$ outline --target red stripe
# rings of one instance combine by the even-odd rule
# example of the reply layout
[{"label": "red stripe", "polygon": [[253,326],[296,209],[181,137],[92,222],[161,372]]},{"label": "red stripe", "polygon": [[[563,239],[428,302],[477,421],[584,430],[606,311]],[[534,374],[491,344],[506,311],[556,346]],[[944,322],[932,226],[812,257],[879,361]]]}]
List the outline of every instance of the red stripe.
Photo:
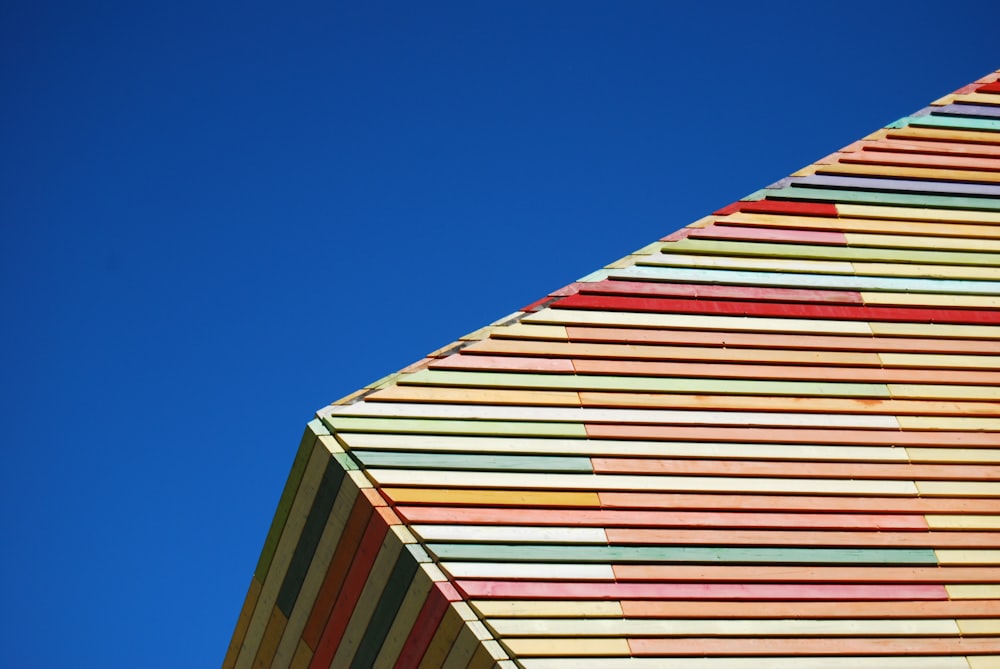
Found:
[{"label": "red stripe", "polygon": [[843,320],[965,324],[1000,323],[1000,310],[983,311],[979,310],[853,306],[836,306],[784,303],[763,303],[705,300],[645,298],[589,295],[577,294],[552,304],[552,308],[668,313],[712,314],[790,318]]},{"label": "red stripe", "polygon": [[846,236],[841,232],[810,230],[800,230],[760,227],[741,227],[714,225],[706,228],[692,230],[688,237],[693,238],[728,240],[774,241],[790,243],[800,243],[847,246]]},{"label": "red stripe", "polygon": [[794,214],[806,216],[839,217],[835,204],[768,200],[746,201],[737,202],[715,212],[715,215],[723,216],[738,212],[755,213]]},{"label": "red stripe", "polygon": [[610,600],[628,599],[661,600],[821,600],[850,600],[865,601],[888,600],[945,600],[948,596],[942,585],[886,584],[740,584],[722,583],[576,582],[460,580],[458,585],[468,598],[525,599],[567,599]]},{"label": "red stripe", "polygon": [[374,513],[361,541],[325,628],[320,638],[309,666],[310,669],[325,669],[329,667],[338,648],[371,570],[388,530],[388,526],[379,515]]},{"label": "red stripe", "polygon": [[415,669],[420,663],[449,606],[449,599],[437,588],[432,588],[414,624],[395,664],[393,669]]},{"label": "red stripe", "polygon": [[977,88],[975,92],[984,93],[1000,93],[1000,80],[985,84]]}]

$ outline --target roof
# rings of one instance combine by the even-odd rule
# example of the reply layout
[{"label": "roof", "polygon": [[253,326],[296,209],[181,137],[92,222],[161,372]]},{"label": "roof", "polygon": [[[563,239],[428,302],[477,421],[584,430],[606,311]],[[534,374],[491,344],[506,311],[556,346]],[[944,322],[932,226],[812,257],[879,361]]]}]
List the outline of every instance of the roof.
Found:
[{"label": "roof", "polygon": [[999,71],[466,337],[320,411],[307,428],[239,619],[224,666],[643,669],[647,667],[983,669],[1000,666],[1000,167],[1000,76]]}]

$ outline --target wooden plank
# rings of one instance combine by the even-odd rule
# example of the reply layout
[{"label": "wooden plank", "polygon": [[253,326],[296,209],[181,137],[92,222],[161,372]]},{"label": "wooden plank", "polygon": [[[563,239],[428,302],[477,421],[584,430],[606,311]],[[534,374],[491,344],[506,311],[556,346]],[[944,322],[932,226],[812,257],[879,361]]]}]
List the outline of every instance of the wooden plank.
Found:
[{"label": "wooden plank", "polygon": [[[975,253],[955,251],[930,251],[926,250],[858,247],[750,242],[713,241],[687,238],[670,243],[667,248],[672,252],[730,256],[768,257],[807,260],[851,262],[891,262],[954,265],[974,265],[995,266],[1000,264],[1000,256],[995,253]],[[905,196],[893,193],[871,193],[872,198],[906,197],[936,202],[940,200],[974,200],[989,204],[991,209],[1000,209],[1000,203],[993,204],[989,198],[960,198],[949,196]],[[831,192],[838,193],[843,196],[864,196],[869,194],[852,191],[828,191],[816,188],[789,188],[777,192],[794,192],[794,196],[809,196]],[[575,296],[568,296],[561,301],[571,299]]]},{"label": "wooden plank", "polygon": [[[726,601],[681,601],[625,600],[619,604],[626,618],[694,618],[703,620],[722,619],[729,622],[739,619],[776,619],[783,620],[805,618],[828,619],[877,619],[894,618],[900,615],[900,604],[895,601],[827,601],[821,602],[797,601],[793,602],[773,601],[742,602]],[[948,600],[907,602],[905,614],[908,618],[991,618],[1000,614],[1000,600]],[[531,615],[529,610],[524,615]]]},{"label": "wooden plank", "polygon": [[631,653],[636,656],[718,656],[733,655],[737,656],[812,655],[828,656],[889,655],[959,655],[983,653],[1000,653],[1000,639],[986,638],[925,638],[921,637],[905,638],[790,638],[784,639],[762,637],[739,639],[717,638],[700,639],[698,644],[692,644],[687,639],[651,638],[629,638]]},{"label": "wooden plank", "polygon": [[931,249],[982,252],[995,252],[1000,251],[1000,240],[976,238],[925,236],[861,233],[849,232],[844,235],[848,244],[854,246],[906,249]]},{"label": "wooden plank", "polygon": [[768,198],[813,201],[825,201],[838,204],[838,208],[841,203],[910,207],[922,207],[940,209],[952,209],[980,211],[1000,211],[1000,203],[984,197],[928,194],[892,193],[873,191],[861,191],[826,188],[807,188],[790,186],[767,191]]},{"label": "wooden plank", "polygon": [[[942,380],[941,373],[932,369],[904,367],[882,368],[761,364],[633,361],[627,360],[574,360],[578,374],[590,376],[607,375],[619,378],[629,375],[645,377],[689,379],[714,378],[812,382],[824,380],[860,384],[911,383],[933,383]],[[988,369],[957,368],[946,376],[952,384],[988,385],[993,386],[1000,384],[1000,372]],[[546,411],[556,412],[560,409],[531,409],[532,413],[539,415]],[[939,363],[944,363],[949,358],[938,358]],[[831,391],[831,395],[844,395]]]},{"label": "wooden plank", "polygon": [[[923,537],[928,526],[923,515],[896,513],[798,513],[782,512],[657,510],[573,509],[466,507],[399,506],[397,511],[416,527],[431,523],[469,525],[485,525],[489,528],[514,523],[537,527],[581,528],[588,527],[604,528],[611,532],[616,528],[682,528],[686,529],[717,528],[767,529],[763,534],[773,533],[775,529],[815,529],[831,535],[844,530],[868,530],[856,534],[872,538],[872,531],[896,535],[893,530],[922,530],[903,534]],[[962,532],[947,532],[946,536],[963,536]],[[973,533],[984,541],[988,539],[979,533]],[[602,532],[600,542],[608,542]],[[615,540],[619,543],[630,543],[623,540]]]},{"label": "wooden plank", "polygon": [[955,584],[945,586],[950,599],[968,599],[977,600],[982,599],[995,600],[1000,599],[1000,585],[990,584]]},{"label": "wooden plank", "polygon": [[272,611],[260,641],[257,653],[252,666],[257,667],[270,667],[279,642],[287,624],[287,620],[283,612],[276,605]]},{"label": "wooden plank", "polygon": [[[679,658],[657,657],[628,657],[574,658],[569,662],[560,658],[527,658],[520,662],[524,669],[969,669],[970,665],[963,656],[908,656],[888,656],[864,657],[855,656],[833,657],[829,656],[807,657],[802,656],[782,657],[683,657]],[[972,669],[995,669],[995,667],[975,666]]]},{"label": "wooden plank", "polygon": [[[857,292],[833,287],[825,287],[821,290],[780,287],[765,287],[749,285],[715,285],[702,283],[634,281],[619,277],[627,277],[632,270],[630,267],[611,273],[616,278],[583,284],[575,294],[592,294],[644,296],[742,300],[751,301],[825,302],[851,304],[860,304],[861,300]],[[462,349],[465,353],[477,350],[479,346]]]},{"label": "wooden plank", "polygon": [[971,497],[1000,497],[1000,484],[993,482],[963,481],[919,481],[915,483],[920,495]]},{"label": "wooden plank", "polygon": [[505,639],[506,644],[518,658],[526,657],[557,657],[561,658],[578,657],[601,657],[616,656],[627,657],[631,655],[628,642],[624,639],[576,638],[559,639],[549,638],[536,639],[518,638]]},{"label": "wooden plank", "polygon": [[716,346],[679,346],[624,343],[552,342],[513,340],[484,340],[478,347],[462,352],[468,357],[477,357],[481,354],[525,355],[554,357],[563,356],[576,360],[593,358],[602,359],[654,360],[750,362],[773,362],[783,364],[822,364],[852,366],[878,366],[881,362],[875,353],[840,351],[767,349],[749,348],[727,348]]},{"label": "wooden plank", "polygon": [[355,455],[361,460],[366,467],[381,467],[426,469],[492,471],[538,471],[590,473],[592,469],[589,459],[584,457],[531,455],[503,455],[484,453],[424,453],[389,451],[354,451]]},{"label": "wooden plank", "polygon": [[795,258],[742,256],[710,255],[687,253],[673,246],[665,246],[662,253],[644,257],[631,268],[614,269],[606,273],[606,277],[641,276],[643,271],[660,267],[696,267],[721,270],[740,270],[797,274],[832,274],[848,276],[854,273],[851,263],[843,261],[817,260],[808,260]]},{"label": "wooden plank", "polygon": [[[807,398],[787,397],[782,400],[780,409],[784,411],[795,411],[819,413],[883,414],[896,416],[911,415],[933,416],[938,415],[976,415],[993,416],[1000,413],[1000,405],[992,402],[947,402],[916,400],[896,400],[811,397]],[[765,395],[714,395],[668,394],[580,391],[579,396],[580,405],[587,407],[678,408],[690,409],[768,411],[776,409],[774,397]],[[869,449],[863,449],[848,457],[852,458],[869,459],[864,455]]]},{"label": "wooden plank", "polygon": [[[825,187],[835,189],[858,189],[866,191],[880,191],[885,192],[927,195],[938,195],[973,196],[987,198],[1000,196],[1000,187],[994,184],[986,183],[957,182],[930,180],[919,180],[899,178],[884,178],[873,176],[834,175],[818,173],[804,176],[790,177],[784,181],[792,188],[802,188]],[[832,241],[830,237],[820,237],[819,240]],[[789,241],[798,241],[794,235]]]},{"label": "wooden plank", "polygon": [[1000,669],[1000,655],[981,655],[977,656],[970,656],[966,658],[970,669]]},{"label": "wooden plank", "polygon": [[778,271],[767,267],[756,267],[750,262],[727,268],[718,268],[692,262],[684,266],[663,263],[659,265],[640,265],[613,272],[611,278],[627,283],[634,283],[633,279],[652,282],[715,283],[734,286],[745,285],[817,290],[846,289],[870,292],[911,292],[956,295],[995,295],[1000,289],[1000,282],[985,280],[1000,278],[1000,268],[894,263],[852,263],[852,270],[858,274],[820,273],[798,273]]},{"label": "wooden plank", "polygon": [[[617,564],[613,566],[617,581],[665,582],[764,583],[822,583],[885,584],[1000,583],[1000,570],[989,568],[932,566],[928,567],[861,566],[800,566],[789,564],[739,565]],[[864,552],[857,561],[861,562],[870,553]]]},{"label": "wooden plank", "polygon": [[475,504],[525,506],[539,506],[559,508],[586,507],[597,507],[601,504],[598,495],[594,492],[560,491],[485,490],[464,488],[457,486],[451,489],[443,488],[400,488],[389,486],[382,488],[382,492],[396,504]]},{"label": "wooden plank", "polygon": [[986,499],[910,498],[880,497],[855,498],[845,497],[768,495],[728,494],[712,494],[707,491],[701,494],[601,491],[599,495],[601,507],[612,509],[667,509],[675,510],[692,509],[797,511],[806,512],[847,511],[870,512],[875,509],[882,513],[975,514],[996,514],[995,502]]},{"label": "wooden plank", "polygon": [[448,655],[441,665],[441,669],[466,669],[476,651],[481,645],[472,628],[468,622],[461,629]]},{"label": "wooden plank", "polygon": [[987,354],[984,350],[982,355],[952,355],[930,354],[896,353],[879,353],[878,356],[884,366],[948,369],[959,369],[963,368],[980,369],[995,369],[1000,368],[1000,356]]},{"label": "wooden plank", "polygon": [[893,398],[910,399],[977,401],[1000,401],[1000,387],[996,386],[944,385],[924,384],[888,384],[888,388]]},{"label": "wooden plank", "polygon": [[528,406],[579,406],[579,398],[576,392],[568,391],[553,391],[488,388],[470,388],[424,387],[418,389],[408,386],[393,385],[382,389],[365,397],[365,402],[408,402],[417,401],[434,402]]},{"label": "wooden plank", "polygon": [[615,577],[610,565],[593,564],[524,562],[444,561],[441,567],[454,579],[526,579],[537,580],[612,581]]},{"label": "wooden plank", "polygon": [[971,339],[984,339],[991,340],[1000,339],[1000,328],[986,325],[952,325],[939,323],[925,324],[874,322],[869,324],[873,333],[877,336],[903,337],[912,336],[927,338],[931,337]]},{"label": "wooden plank", "polygon": [[959,628],[963,636],[991,635],[995,636],[1000,635],[1000,619],[996,618],[988,619],[961,619],[956,621]]},{"label": "wooden plank", "polygon": [[933,338],[878,336],[853,336],[843,335],[835,336],[740,332],[661,330],[607,327],[580,327],[574,326],[567,329],[572,339],[579,342],[592,341],[648,345],[655,344],[671,344],[754,348],[761,349],[774,348],[812,350],[896,352],[954,353],[980,353],[984,343],[975,339]]},{"label": "wooden plank", "polygon": [[[910,603],[921,600],[948,600],[950,588],[960,588],[965,586],[948,586],[920,584],[833,584],[811,583],[798,584],[784,583],[659,583],[625,582],[619,583],[585,582],[502,581],[460,580],[456,585],[470,598],[587,600],[598,599],[621,601],[633,599],[644,600],[671,600],[794,601],[904,601]],[[991,586],[969,586],[981,588],[974,593],[981,595],[986,592],[980,589]]]},{"label": "wooden plank", "polygon": [[[881,175],[897,174],[902,177],[914,179],[943,180],[958,180],[962,181],[994,183],[1000,182],[1000,173],[989,171],[944,167],[903,167],[896,165],[889,166],[867,161],[863,163],[854,163],[842,162],[820,166],[816,172],[826,174]],[[904,163],[906,159],[894,154],[888,159]],[[933,162],[933,158],[926,161]]]},{"label": "wooden plank", "polygon": [[862,204],[839,202],[836,207],[840,217],[857,218],[911,220],[948,223],[975,223],[1000,224],[1000,214],[992,211],[978,211],[954,209],[930,209],[919,207],[893,206]]},{"label": "wooden plank", "polygon": [[591,438],[626,439],[655,439],[697,441],[725,441],[729,438],[740,443],[759,441],[765,443],[838,444],[866,444],[888,446],[930,446],[995,447],[998,441],[995,434],[955,431],[909,431],[895,432],[887,430],[814,429],[810,428],[701,427],[658,425],[587,424],[587,431]]},{"label": "wooden plank", "polygon": [[1000,515],[970,515],[930,514],[925,517],[929,527],[933,529],[962,530],[1000,530]]},{"label": "wooden plank", "polygon": [[[361,632],[363,634],[357,646],[357,650],[350,665],[352,669],[373,669],[398,614],[402,613],[402,606],[411,589],[411,585],[418,570],[418,562],[408,550],[401,550],[394,564],[379,598],[375,605],[370,618]],[[423,592],[429,591],[429,583],[425,577],[426,587]],[[338,649],[338,657],[342,653]],[[362,600],[366,599],[363,592]],[[355,616],[359,615],[356,609]]]},{"label": "wooden plank", "polygon": [[298,644],[296,648],[290,664],[290,669],[307,669],[312,657],[312,649],[306,644],[304,640],[299,639]]},{"label": "wooden plank", "polygon": [[[635,619],[612,618],[580,619],[501,618],[488,621],[500,637],[637,637],[641,636],[662,637],[786,637],[914,637],[929,636],[938,637],[959,636],[961,622],[947,619],[913,619],[907,618],[882,620],[838,619],[793,619],[789,620],[755,619],[736,620],[670,619],[641,618]],[[991,622],[1000,630],[996,621],[969,621],[980,624],[980,629],[989,629],[981,623]]]},{"label": "wooden plank", "polygon": [[941,449],[929,448],[911,448],[905,450],[912,462],[958,462],[1000,463],[1000,450],[994,449],[951,449],[945,448]]},{"label": "wooden plank", "polygon": [[[552,562],[565,564],[586,563],[615,564],[615,574],[618,579],[641,579],[642,569],[654,570],[656,580],[685,580],[681,577],[674,578],[670,573],[684,573],[685,567],[675,564],[693,562],[763,564],[776,562],[786,564],[853,564],[878,565],[901,564],[938,564],[934,552],[928,549],[834,548],[679,546],[614,546],[515,544],[427,543],[427,548],[443,561],[483,561]],[[990,581],[989,575],[976,573],[983,583]],[[627,570],[620,564],[641,563]],[[766,567],[755,567],[758,574],[766,571]],[[867,573],[884,571],[859,569]],[[744,579],[753,579],[749,574]],[[1000,576],[995,569],[994,576]]]},{"label": "wooden plank", "polygon": [[421,661],[416,669],[439,669],[444,663],[464,625],[463,621],[453,607],[449,606],[428,645]]},{"label": "wooden plank", "polygon": [[548,308],[525,317],[528,322],[539,323],[556,323],[567,326],[578,325],[603,325],[633,327],[677,329],[745,331],[761,331],[778,333],[839,334],[870,335],[871,330],[866,323],[843,320],[811,320],[805,319],[726,316],[695,314],[676,314],[558,309]]},{"label": "wooden plank", "polygon": [[[981,544],[979,548],[973,549],[951,550],[936,550],[935,552],[941,565],[970,564],[988,564],[993,565],[1000,564],[1000,550],[989,550],[985,549],[985,544]],[[988,582],[990,579],[979,579],[979,582]]]},{"label": "wooden plank", "polygon": [[[921,464],[909,463],[827,463],[819,471],[812,462],[779,462],[740,460],[624,458],[594,457],[591,461],[596,474],[640,474],[728,476],[739,477],[747,476],[805,478],[817,477],[834,478],[930,481],[1000,481],[1000,467],[985,465]],[[1000,434],[995,438],[1000,442]]]},{"label": "wooden plank", "polygon": [[1000,534],[979,532],[910,532],[812,531],[802,529],[790,531],[756,530],[631,529],[607,529],[609,542],[613,544],[765,546],[870,547],[975,548],[1000,548]]},{"label": "wooden plank", "polygon": [[[582,455],[590,456],[611,455],[634,455],[667,457],[732,458],[827,461],[907,461],[907,451],[893,447],[839,445],[835,447],[806,444],[753,444],[700,442],[627,441],[592,439],[548,439],[484,437],[354,433],[350,435],[351,448],[378,450],[412,449],[416,451],[443,452],[522,453]],[[989,462],[989,453],[983,456]]]},{"label": "wooden plank", "polygon": [[948,306],[957,308],[980,309],[993,309],[1000,308],[1000,298],[981,295],[965,295],[902,293],[861,293],[866,305],[881,306],[940,307]]},{"label": "wooden plank", "polygon": [[780,241],[786,243],[799,243],[833,245],[845,245],[847,242],[843,233],[832,231],[798,230],[787,230],[773,231],[761,228],[755,229],[714,225],[690,231],[686,238],[700,239],[763,241]]},{"label": "wooden plank", "polygon": [[[826,230],[833,229],[845,232],[911,235],[922,237],[941,237],[946,238],[957,237],[969,239],[1000,239],[1000,226],[977,223],[970,224],[958,223],[939,223],[911,220],[861,218],[838,218],[834,220],[823,218],[797,217],[793,218],[781,216],[750,214],[735,214],[718,220],[730,226],[743,226]],[[835,169],[846,169],[860,172],[881,169],[877,166],[857,165],[835,165],[829,167]],[[927,172],[936,171],[929,168],[911,168],[912,172]],[[970,172],[968,174],[989,174]]]},{"label": "wooden plank", "polygon": [[[420,665],[428,648],[441,631],[442,623],[446,614],[450,609],[449,600],[438,587],[432,587],[410,631],[394,665],[394,669],[411,669]],[[453,611],[448,624],[453,627],[453,620],[458,617]]]},{"label": "wooden plank", "polygon": [[[392,487],[400,486],[456,488],[460,487],[511,490],[533,489],[540,490],[561,489],[569,491],[610,491],[615,490],[681,492],[743,492],[748,493],[781,492],[794,494],[881,495],[909,496],[917,494],[917,489],[913,482],[907,481],[819,479],[740,478],[718,477],[683,476],[545,474],[510,472],[446,472],[429,470],[399,470],[373,469],[368,472],[381,486]],[[939,485],[943,482],[923,482],[927,486]],[[989,486],[993,484],[974,483],[970,486]],[[969,488],[970,494],[977,489]]]},{"label": "wooden plank", "polygon": [[[493,435],[506,434],[513,436],[581,437],[586,435],[582,425],[558,422],[498,421],[482,420],[478,421],[438,419],[411,419],[384,417],[349,417],[335,416],[330,421],[339,432],[388,432],[392,433]],[[443,372],[450,379],[461,372]],[[419,380],[433,380],[441,377],[424,377]],[[406,380],[414,383],[415,374]]]},{"label": "wooden plank", "polygon": [[[697,410],[699,411],[576,407],[519,407],[465,404],[409,403],[392,404],[359,402],[346,409],[345,414],[366,418],[380,416],[393,419],[423,418],[474,421],[543,421],[567,423],[635,423],[733,425],[821,426],[870,429],[900,429],[895,417],[869,414],[827,414],[791,413],[774,411],[758,412]],[[650,376],[660,373],[664,364],[680,366],[686,372],[691,367],[682,363],[587,361],[588,372],[616,366],[623,373],[649,369]],[[421,457],[431,458],[442,467],[453,467],[445,458],[461,457],[425,454],[354,452],[368,466],[377,466],[391,458],[414,458],[413,463],[422,464]],[[550,459],[537,461],[544,467],[575,471],[590,470],[587,465],[571,458]],[[863,370],[893,381],[920,381],[923,375],[913,377],[914,370],[905,369],[895,370]],[[1000,373],[963,371],[955,373],[955,382],[990,382],[995,378],[1000,384]],[[527,456],[468,455],[467,457],[496,458],[498,469],[507,459]],[[826,371],[830,368],[797,368],[805,376],[814,376],[813,369]],[[751,370],[776,368],[753,365],[743,365]],[[829,372],[827,378],[838,380],[838,374]],[[938,380],[941,374],[934,374],[931,378]],[[340,416],[331,421],[339,424]],[[468,464],[471,468],[475,463],[470,459]],[[715,365],[724,369],[729,366]]]},{"label": "wooden plank", "polygon": [[594,310],[620,312],[691,314],[720,314],[770,318],[846,320],[928,323],[969,324],[1000,324],[1000,313],[990,310],[902,307],[858,306],[728,301],[724,300],[686,299],[675,299],[643,297],[601,296],[578,294],[551,305],[553,309]]},{"label": "wooden plank", "polygon": [[440,542],[464,541],[483,542],[514,542],[588,544],[604,544],[609,542],[604,530],[597,527],[569,527],[510,525],[461,525],[413,524],[410,528],[425,541]]},{"label": "wooden plank", "polygon": [[[951,417],[929,416],[902,416],[898,419],[901,428],[905,430],[966,430],[989,431],[1000,431],[1000,418],[980,417]],[[997,434],[996,445],[1000,446],[1000,435]]]},{"label": "wooden plank", "polygon": [[[405,385],[437,385],[483,387],[508,387],[643,392],[713,393],[732,394],[770,394],[778,396],[801,396],[889,398],[889,393],[884,383],[867,383],[734,379],[592,375],[558,375],[425,370],[400,380]],[[460,421],[338,417],[335,421],[339,432],[387,432],[488,435],[576,437],[581,436],[577,425],[565,423],[536,423],[513,421]]]},{"label": "wooden plank", "polygon": [[562,618],[587,618],[620,617],[624,614],[621,603],[616,601],[584,600],[569,601],[553,600],[506,600],[482,599],[469,602],[482,618],[533,617]]},{"label": "wooden plank", "polygon": [[371,665],[373,669],[393,669],[403,650],[404,646],[412,631],[418,623],[420,614],[431,591],[433,583],[424,570],[418,568],[407,590],[376,657]]}]

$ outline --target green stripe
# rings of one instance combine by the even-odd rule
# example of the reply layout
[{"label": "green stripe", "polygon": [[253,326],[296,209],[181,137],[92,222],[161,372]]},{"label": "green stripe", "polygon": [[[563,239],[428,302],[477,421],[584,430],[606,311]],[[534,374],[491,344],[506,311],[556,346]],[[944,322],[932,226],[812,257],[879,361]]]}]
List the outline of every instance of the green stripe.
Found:
[{"label": "green stripe", "polygon": [[[856,397],[889,398],[889,391],[885,384],[799,381],[773,381],[738,379],[692,379],[665,377],[577,375],[523,373],[479,372],[444,370],[422,370],[399,380],[400,385],[422,385],[464,387],[495,387],[504,388],[682,393],[739,394],[761,394],[781,396]],[[493,423],[489,421],[434,421],[455,424],[448,433],[490,434],[489,429],[481,429],[477,432],[467,431],[477,424]],[[387,423],[388,419],[381,418],[361,419],[337,418],[337,429],[341,431],[341,421],[370,421],[366,425],[378,425]],[[370,431],[408,431],[394,426],[384,428]],[[523,425],[515,423],[494,423],[501,425]],[[348,431],[368,431],[353,427]],[[411,421],[419,425],[428,421]],[[562,426],[576,426],[563,422]],[[351,423],[356,426],[362,423]]]},{"label": "green stripe", "polygon": [[814,200],[834,202],[933,208],[965,210],[984,210],[993,211],[1000,210],[1000,200],[993,198],[984,198],[922,194],[887,193],[867,191],[815,188],[787,187],[779,189],[771,189],[768,193],[769,198],[800,200]]},{"label": "green stripe", "polygon": [[263,546],[259,560],[254,572],[255,576],[262,584],[265,580],[278,545],[280,537],[286,523],[294,499],[297,492],[318,434],[329,434],[326,428],[319,420],[315,419],[309,422],[306,429],[293,462],[290,473],[280,498],[279,503]]},{"label": "green stripe", "polygon": [[411,433],[420,434],[504,435],[509,436],[568,437],[586,437],[586,429],[582,424],[572,423],[547,422],[504,421],[453,419],[401,419],[381,417],[353,417],[331,416],[323,419],[339,432]]},{"label": "green stripe", "polygon": [[925,115],[905,117],[891,124],[886,128],[902,128],[908,126],[972,130],[1000,132],[1000,120],[963,117]]},{"label": "green stripe", "polygon": [[350,669],[369,669],[374,666],[376,660],[417,571],[418,563],[407,550],[402,550],[361,640]]},{"label": "green stripe", "polygon": [[387,468],[453,470],[559,472],[593,473],[589,457],[578,457],[509,455],[437,453],[422,453],[391,451],[351,451],[366,467]]},{"label": "green stripe", "polygon": [[665,248],[672,253],[685,253],[707,255],[769,257],[817,260],[934,264],[945,265],[969,265],[993,267],[1000,265],[1000,254],[990,253],[947,251],[932,251],[903,249],[770,243],[766,242],[745,242],[692,239],[688,238],[671,243]]},{"label": "green stripe", "polygon": [[620,546],[509,544],[431,543],[426,546],[441,560],[491,561],[506,562],[607,563],[720,563],[827,564],[869,564],[878,565],[901,564],[937,564],[935,553],[930,549],[836,548],[761,548],[690,546]]}]

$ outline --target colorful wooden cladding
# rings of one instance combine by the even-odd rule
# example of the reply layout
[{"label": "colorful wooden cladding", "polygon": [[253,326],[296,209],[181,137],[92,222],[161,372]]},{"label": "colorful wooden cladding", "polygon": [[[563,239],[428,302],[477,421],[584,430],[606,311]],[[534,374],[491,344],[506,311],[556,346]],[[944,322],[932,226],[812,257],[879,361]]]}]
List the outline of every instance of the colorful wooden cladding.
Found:
[{"label": "colorful wooden cladding", "polygon": [[845,667],[979,669],[1000,664],[1000,79],[997,72],[776,183],[533,303],[528,307],[321,411],[307,431],[258,563],[224,666],[431,668]]}]

